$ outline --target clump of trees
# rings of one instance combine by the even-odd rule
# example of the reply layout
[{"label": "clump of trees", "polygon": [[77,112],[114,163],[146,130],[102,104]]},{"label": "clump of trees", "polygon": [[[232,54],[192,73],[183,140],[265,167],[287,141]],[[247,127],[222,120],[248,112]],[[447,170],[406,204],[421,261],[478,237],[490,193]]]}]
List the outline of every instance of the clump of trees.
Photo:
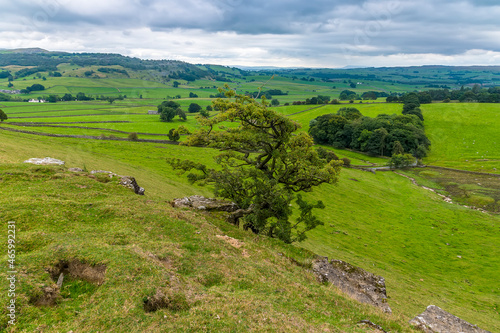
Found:
[{"label": "clump of trees", "polygon": [[424,119],[420,106],[421,104],[419,96],[415,93],[409,93],[402,97],[402,101],[404,104],[402,113],[406,115],[411,114],[416,115],[419,119],[423,121]]},{"label": "clump of trees", "polygon": [[461,102],[497,103],[500,103],[500,87],[495,87],[483,88],[477,84],[472,87],[466,87],[462,86],[461,89],[456,90],[442,89],[433,89],[416,93],[415,92],[406,94],[401,96],[392,95],[387,98],[386,102],[405,102],[408,95],[417,95],[420,104],[430,103],[433,101],[438,101],[449,102],[453,100]]},{"label": "clump of trees", "polygon": [[[342,162],[333,160],[329,161],[320,157],[314,146],[312,138],[306,133],[297,131],[300,125],[285,116],[267,108],[265,100],[261,103],[248,96],[238,95],[227,86],[220,92],[225,94],[227,98],[214,101],[214,105],[220,112],[212,118],[197,118],[202,128],[190,136],[184,144],[203,146],[219,149],[221,153],[215,158],[218,168],[210,168],[203,164],[189,160],[169,159],[170,166],[182,172],[189,172],[188,179],[192,182],[214,185],[215,195],[234,201],[240,208],[228,217],[228,221],[239,226],[242,219],[244,229],[249,229],[256,233],[278,238],[287,243],[304,240],[308,231],[323,223],[313,215],[313,209],[325,207],[322,202],[309,203],[299,194],[323,183],[333,183],[337,182]],[[226,121],[236,122],[238,127],[222,128],[218,125]],[[298,210],[297,218],[292,221],[292,206]]]},{"label": "clump of trees", "polygon": [[188,108],[188,112],[190,113],[194,113],[199,112],[203,109],[202,108],[199,104],[195,103],[191,103]]},{"label": "clump of trees", "polygon": [[331,145],[337,148],[348,148],[364,152],[375,155],[386,156],[391,156],[396,140],[401,144],[404,153],[409,153],[418,158],[424,157],[430,145],[430,140],[426,137],[422,120],[415,114],[396,115],[396,114],[391,115],[381,114],[374,118],[362,116],[359,110],[351,107],[342,108],[335,114],[329,114],[323,115],[311,120],[309,132],[317,143]]},{"label": "clump of trees", "polygon": [[39,84],[33,84],[32,86],[26,87],[27,88],[21,90],[21,93],[26,94],[28,94],[32,92],[33,91],[41,91],[45,90],[45,87],[43,85]]},{"label": "clump of trees", "polygon": [[160,120],[165,122],[169,122],[172,121],[175,116],[180,116],[178,117],[182,120],[186,120],[186,115],[184,111],[180,108],[180,104],[177,103],[172,101],[163,101],[159,106],[158,104],[157,109],[160,116]]},{"label": "clump of trees", "polygon": [[319,95],[316,97],[308,98],[304,101],[295,101],[291,104],[294,105],[311,105],[324,104],[328,104],[330,101],[330,96],[325,96]]},{"label": "clump of trees", "polygon": [[361,98],[356,92],[348,90],[343,90],[340,94],[339,99],[342,100],[361,100]]}]

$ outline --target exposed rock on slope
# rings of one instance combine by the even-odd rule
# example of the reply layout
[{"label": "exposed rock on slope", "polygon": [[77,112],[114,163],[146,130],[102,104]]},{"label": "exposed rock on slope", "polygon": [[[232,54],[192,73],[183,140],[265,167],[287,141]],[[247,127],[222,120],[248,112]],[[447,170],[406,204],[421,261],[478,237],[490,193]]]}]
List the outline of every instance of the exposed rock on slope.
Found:
[{"label": "exposed rock on slope", "polygon": [[434,305],[430,305],[424,312],[411,320],[410,323],[420,329],[427,333],[444,333],[448,332],[473,333],[491,333],[481,329],[449,313]]},{"label": "exposed rock on slope", "polygon": [[329,282],[335,285],[345,293],[362,303],[369,304],[381,308],[384,312],[391,313],[393,312],[387,303],[387,299],[385,283],[385,279],[381,276],[377,276],[358,267],[353,266],[346,262],[339,260],[331,260],[330,263],[326,257],[314,260],[312,268],[315,275],[319,282]]},{"label": "exposed rock on slope", "polygon": [[46,158],[32,158],[25,161],[23,162],[25,163],[29,163],[37,165],[63,165],[66,163],[65,162],[60,160],[48,157],[44,157]]},{"label": "exposed rock on slope", "polygon": [[219,200],[212,198],[207,198],[200,195],[194,195],[194,196],[175,199],[171,202],[172,207],[183,208],[187,207],[202,210],[216,210],[230,212],[234,212],[239,208],[234,202]]}]

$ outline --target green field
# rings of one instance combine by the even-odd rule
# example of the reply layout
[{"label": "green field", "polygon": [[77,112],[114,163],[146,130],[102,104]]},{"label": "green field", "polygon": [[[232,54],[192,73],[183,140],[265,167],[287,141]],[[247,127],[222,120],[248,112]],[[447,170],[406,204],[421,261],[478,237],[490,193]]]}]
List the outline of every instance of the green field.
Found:
[{"label": "green field", "polygon": [[496,104],[461,103],[453,103],[449,104],[432,104],[422,106],[427,134],[432,143],[431,151],[425,162],[434,165],[467,170],[494,173],[500,173],[500,105]]}]

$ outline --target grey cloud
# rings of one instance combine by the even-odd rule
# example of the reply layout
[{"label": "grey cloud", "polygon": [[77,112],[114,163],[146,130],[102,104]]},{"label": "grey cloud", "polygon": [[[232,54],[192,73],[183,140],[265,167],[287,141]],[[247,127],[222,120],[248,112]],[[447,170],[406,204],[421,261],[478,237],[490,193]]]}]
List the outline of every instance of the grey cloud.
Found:
[{"label": "grey cloud", "polygon": [[[461,54],[473,49],[500,51],[499,25],[500,7],[497,0],[466,0],[462,1],[426,0],[417,1],[401,0],[356,0],[352,1],[326,0],[307,1],[299,0],[185,0],[181,1],[141,0],[88,0],[82,5],[73,0],[43,0],[39,2],[23,0],[2,3],[1,25],[4,30],[9,26],[30,25],[30,29],[49,35],[73,34],[89,45],[115,45],[116,41],[107,41],[103,31],[114,37],[118,32],[122,42],[128,38],[133,42],[137,37],[133,31],[144,29],[168,36],[174,31],[181,33],[195,31],[187,34],[196,37],[196,32],[205,38],[212,38],[213,45],[221,42],[216,33],[233,33],[240,37],[238,41],[243,49],[250,44],[268,51],[271,56],[309,59],[327,59],[331,57],[342,57],[346,50],[356,56],[388,56],[392,54],[419,54],[424,53],[450,55]],[[178,41],[165,40],[163,45],[152,45],[160,49],[166,45],[177,45]],[[190,57],[196,50],[196,45],[188,42]],[[102,35],[101,40],[84,39],[88,36]],[[200,49],[199,53],[210,53],[210,49]],[[184,52],[180,46],[177,52]]]}]

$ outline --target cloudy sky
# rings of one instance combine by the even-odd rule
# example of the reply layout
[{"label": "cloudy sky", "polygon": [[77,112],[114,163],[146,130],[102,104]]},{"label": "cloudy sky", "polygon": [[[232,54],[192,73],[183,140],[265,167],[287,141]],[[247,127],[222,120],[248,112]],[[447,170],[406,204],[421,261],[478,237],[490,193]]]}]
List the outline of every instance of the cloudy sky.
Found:
[{"label": "cloudy sky", "polygon": [[147,59],[173,59],[196,63],[213,63],[226,65],[298,67],[401,66],[434,64],[455,65],[500,65],[500,0],[494,0],[292,0],[29,0],[0,0],[0,48],[8,49],[15,48],[38,47],[53,51],[118,53]]}]

